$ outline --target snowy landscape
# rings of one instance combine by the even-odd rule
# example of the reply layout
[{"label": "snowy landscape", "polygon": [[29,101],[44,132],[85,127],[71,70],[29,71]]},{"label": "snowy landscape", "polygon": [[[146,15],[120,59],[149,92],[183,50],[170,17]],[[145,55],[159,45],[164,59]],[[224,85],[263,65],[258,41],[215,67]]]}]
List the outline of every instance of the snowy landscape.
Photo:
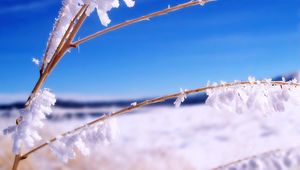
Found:
[{"label": "snowy landscape", "polygon": [[[251,156],[278,149],[287,149],[299,146],[300,136],[300,118],[298,114],[299,107],[290,107],[283,113],[275,113],[271,115],[266,115],[247,113],[240,115],[217,111],[207,106],[201,105],[195,105],[178,108],[166,107],[161,106],[142,109],[137,113],[120,116],[118,120],[120,127],[120,136],[110,146],[98,146],[89,157],[76,158],[81,161],[72,161],[68,164],[62,163],[49,153],[49,148],[46,148],[41,152],[29,159],[25,164],[31,164],[27,169],[35,168],[40,169],[88,169],[92,168],[99,169],[103,166],[107,169],[141,169],[156,169],[160,170],[169,169],[195,169],[202,170],[215,168],[221,165]],[[89,120],[68,120],[56,122],[50,120],[46,125],[52,129],[46,129],[46,136],[52,136],[58,134],[64,130],[73,128],[77,125]],[[0,165],[1,169],[10,169],[5,160],[13,159],[7,157],[5,150],[1,150]],[[1,118],[1,127],[2,129],[13,122],[13,118],[8,119]],[[1,143],[9,141],[9,137],[5,137],[1,135]],[[11,147],[8,143],[7,145],[9,152]],[[48,164],[49,160],[52,164]]]},{"label": "snowy landscape", "polygon": [[[101,144],[96,146],[88,157],[84,157],[79,152],[77,158],[65,164],[55,157],[53,153],[49,153],[49,148],[45,148],[27,160],[21,169],[120,169],[124,170],[145,169],[153,169],[162,170],[166,169],[209,170],[239,160],[246,158],[252,159],[244,161],[249,170],[256,169],[250,166],[252,160],[255,159],[250,156],[257,156],[272,151],[281,150],[284,152],[295,152],[296,156],[291,157],[291,153],[285,153],[281,156],[269,159],[270,155],[264,156],[256,162],[259,169],[266,169],[273,167],[272,169],[279,166],[283,169],[296,169],[300,168],[299,160],[300,152],[297,150],[300,145],[300,117],[298,113],[300,106],[287,105],[285,112],[265,114],[250,112],[239,114],[234,113],[223,110],[219,111],[202,103],[184,105],[178,109],[171,105],[172,101],[161,105],[142,108],[134,112],[119,116],[117,120],[118,122],[120,131],[118,137],[112,144],[106,145]],[[76,107],[60,105],[56,106],[53,113],[54,117],[50,117],[46,123],[46,127],[51,127],[43,130],[43,135],[45,139],[76,127],[90,121],[94,118],[103,114],[121,109],[120,103],[126,103],[124,99],[123,102],[104,101],[105,106],[86,105],[78,108],[79,103],[85,103],[82,101],[77,103]],[[16,110],[9,107],[9,103],[2,104],[0,129],[4,129],[15,121]],[[1,150],[0,159],[0,165],[1,169],[8,169],[10,168],[6,161],[11,160],[13,155],[7,156],[11,147],[9,143],[10,137],[1,135],[1,145],[6,145],[7,149]],[[259,162],[270,161],[274,162],[266,166],[266,163],[259,165]],[[82,113],[78,116],[71,116],[70,113]],[[287,158],[290,163],[288,167],[284,162]],[[292,74],[293,78],[299,74]],[[76,103],[74,98],[71,103]],[[91,103],[102,103],[95,101]],[[47,163],[51,160],[51,164]]]}]

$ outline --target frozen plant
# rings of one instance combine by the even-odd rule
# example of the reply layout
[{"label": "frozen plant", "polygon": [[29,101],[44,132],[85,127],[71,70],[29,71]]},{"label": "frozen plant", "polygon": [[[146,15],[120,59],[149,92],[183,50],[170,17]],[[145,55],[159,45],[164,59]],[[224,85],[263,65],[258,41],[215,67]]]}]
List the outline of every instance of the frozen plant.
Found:
[{"label": "frozen plant", "polygon": [[13,153],[16,154],[20,154],[20,150],[23,143],[24,144],[29,147],[33,147],[35,142],[40,140],[42,139],[38,132],[38,130],[42,128],[44,125],[43,120],[46,119],[46,116],[51,114],[52,112],[51,106],[52,106],[56,103],[55,95],[50,92],[49,89],[44,89],[36,94],[33,98],[31,102],[30,106],[20,111],[20,117],[21,119],[17,125],[8,127],[8,128],[4,130],[4,134],[7,135],[7,134],[11,134],[13,139]]},{"label": "frozen plant", "polygon": [[89,155],[92,149],[93,148],[100,144],[106,145],[110,143],[117,137],[119,133],[119,129],[115,118],[90,126],[87,126],[80,131],[76,133],[63,136],[58,136],[56,141],[52,143],[50,142],[49,141],[49,146],[50,148],[54,153],[59,158],[64,162],[68,162],[69,159],[74,159],[76,155],[76,154],[74,150],[76,147],[82,154],[86,156]]},{"label": "frozen plant", "polygon": [[[221,82],[221,84],[208,85],[208,86],[190,90],[182,90],[178,93],[168,95],[148,100],[141,102],[137,105],[131,105],[118,111],[103,116],[71,131],[65,133],[43,144],[36,147],[30,151],[24,154],[21,158],[26,158],[31,154],[46,146],[50,146],[51,150],[63,161],[66,162],[70,159],[72,159],[76,156],[74,150],[76,147],[84,155],[88,155],[95,144],[107,144],[118,135],[117,123],[111,119],[121,114],[137,109],[141,107],[175,98],[178,103],[181,103],[186,96],[191,94],[208,91],[209,95],[207,102],[213,104],[214,104],[220,108],[232,109],[230,110],[235,111],[237,106],[235,100],[242,101],[234,98],[239,96],[242,90],[245,94],[245,99],[249,99],[251,95],[256,95],[256,91],[261,89],[268,92],[269,96],[272,100],[266,99],[258,100],[254,100],[256,105],[262,105],[262,107],[266,107],[266,100],[273,103],[267,103],[267,106],[273,106],[273,111],[282,111],[280,110],[275,110],[279,108],[275,106],[279,103],[295,100],[294,101],[299,102],[299,83],[295,80],[287,82],[283,81],[275,81],[267,80],[257,81],[250,78],[249,81],[241,82],[243,81],[237,81],[230,83]],[[244,100],[242,104],[246,107],[244,111],[250,108]],[[224,103],[221,103],[223,99]],[[6,130],[10,132],[10,129]]]},{"label": "frozen plant", "polygon": [[181,103],[183,103],[187,97],[187,95],[185,93],[186,90],[183,90],[181,87],[180,91],[181,95],[177,97],[177,98],[174,103],[174,104],[177,108],[181,106]]},{"label": "frozen plant", "polygon": [[[54,25],[52,33],[51,33],[48,41],[47,48],[46,52],[44,56],[44,69],[53,57],[61,41],[67,41],[63,38],[66,38],[65,34],[69,28],[70,24],[71,26],[72,21],[76,15],[84,5],[85,5],[89,6],[80,14],[88,16],[95,10],[96,10],[100,20],[103,25],[106,26],[110,23],[111,20],[109,18],[107,13],[113,8],[118,8],[119,6],[119,0],[64,0],[63,5],[59,13],[59,15]],[[134,1],[130,0],[124,0],[127,6],[129,7],[133,7],[134,5]]]},{"label": "frozen plant", "polygon": [[250,157],[233,162],[213,169],[214,170],[274,170],[272,169],[288,170],[299,169],[300,165],[299,159],[300,157],[300,148],[288,148],[290,149],[282,150],[276,150],[261,154]]},{"label": "frozen plant", "polygon": [[284,85],[278,84],[274,85],[270,79],[267,79],[263,81],[257,81],[252,77],[248,77],[249,84],[239,84],[235,86],[230,86],[226,87],[223,83],[217,88],[207,89],[208,98],[205,103],[219,110],[225,110],[233,112],[242,113],[249,111],[252,112],[264,113],[265,114],[276,112],[281,112],[285,110],[285,106],[287,102],[299,104],[300,100],[300,88],[297,86],[295,86],[296,80],[294,80],[289,82],[281,81],[287,83]]}]

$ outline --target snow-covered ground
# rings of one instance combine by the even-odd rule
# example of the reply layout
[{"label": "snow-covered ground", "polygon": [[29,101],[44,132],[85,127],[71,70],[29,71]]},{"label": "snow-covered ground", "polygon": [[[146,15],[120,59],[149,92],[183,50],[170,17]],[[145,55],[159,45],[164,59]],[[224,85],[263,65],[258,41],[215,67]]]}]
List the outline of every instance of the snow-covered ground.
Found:
[{"label": "snow-covered ground", "polygon": [[[300,107],[290,106],[282,113],[275,113],[268,115],[262,115],[251,113],[239,114],[221,112],[207,106],[200,105],[177,108],[169,107],[150,107],[139,110],[137,113],[124,115],[118,118],[121,132],[119,139],[109,146],[99,146],[92,155],[87,158],[80,156],[77,160],[65,165],[61,163],[52,156],[49,157],[49,150],[47,149],[33,157],[25,161],[35,162],[31,168],[46,169],[87,169],[119,169],[125,170],[140,169],[197,169],[202,170],[211,169],[230,162],[269,151],[279,149],[285,149],[300,146],[300,118],[299,111]],[[73,121],[61,121],[57,122],[49,121],[45,133],[47,135],[53,135],[87,121],[71,120]],[[6,120],[1,120],[0,128],[2,129],[13,120]],[[8,137],[0,136],[1,139],[7,140]],[[0,155],[0,168],[1,166],[1,153]],[[35,160],[39,159],[38,164]]]}]

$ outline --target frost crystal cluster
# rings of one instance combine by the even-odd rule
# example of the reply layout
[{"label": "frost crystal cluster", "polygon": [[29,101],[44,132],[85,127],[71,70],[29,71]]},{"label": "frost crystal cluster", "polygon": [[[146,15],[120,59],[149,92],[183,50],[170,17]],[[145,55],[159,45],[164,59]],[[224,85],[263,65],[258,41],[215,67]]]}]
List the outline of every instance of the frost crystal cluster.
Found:
[{"label": "frost crystal cluster", "polygon": [[48,115],[52,113],[51,105],[52,106],[54,105],[56,101],[55,96],[47,89],[43,89],[45,90],[41,91],[34,96],[29,106],[26,108],[20,111],[20,116],[21,120],[18,125],[8,127],[8,128],[4,130],[4,134],[6,135],[11,133],[12,134],[13,142],[13,153],[15,154],[19,154],[20,152],[21,145],[24,144],[29,147],[33,147],[34,146],[34,142],[41,140],[41,138],[38,132],[38,129],[42,128],[44,125],[43,120],[46,119],[46,115]]},{"label": "frost crystal cluster", "polygon": [[178,96],[174,103],[175,107],[177,107],[177,108],[181,106],[181,103],[183,103],[187,97],[186,93],[184,92],[186,91],[181,88],[180,91],[181,94]]},{"label": "frost crystal cluster", "polygon": [[76,133],[63,136],[59,136],[55,142],[51,143],[49,143],[50,148],[59,159],[66,163],[70,159],[74,159],[76,155],[75,148],[76,148],[85,156],[89,155],[91,151],[96,145],[101,143],[105,145],[109,144],[110,143],[117,137],[119,133],[119,129],[115,118],[111,118],[110,120],[107,120],[103,122],[98,123],[97,125],[89,126],[86,127],[80,131]]},{"label": "frost crystal cluster", "polygon": [[[85,3],[88,4],[89,4],[89,6],[86,12],[86,13],[88,16],[95,10],[96,10],[100,20],[103,25],[106,26],[111,22],[110,18],[109,18],[107,13],[113,8],[118,8],[119,6],[119,0],[86,0]],[[124,0],[124,1],[128,7],[133,7],[135,3],[133,0]]]},{"label": "frost crystal cluster", "polygon": [[[64,0],[63,2],[63,6],[60,11],[55,23],[51,34],[50,35],[47,45],[47,49],[44,55],[44,67],[48,66],[47,65],[51,60],[55,52],[63,38],[63,37],[71,23],[71,22],[76,15],[84,4],[88,4],[88,7],[85,14],[88,16],[95,10],[96,10],[100,20],[103,25],[106,26],[110,23],[111,20],[109,18],[107,13],[113,8],[118,8],[119,6],[119,0]],[[135,3],[133,0],[124,0],[127,6],[129,7],[133,7]]]},{"label": "frost crystal cluster", "polygon": [[300,148],[294,148],[280,151],[276,151],[255,156],[251,158],[239,161],[236,163],[218,169],[221,170],[288,170],[299,169],[300,165],[300,160],[299,162],[300,154]]},{"label": "frost crystal cluster", "polygon": [[223,83],[215,88],[209,89],[207,91],[208,99],[205,103],[219,110],[224,110],[239,113],[243,113],[247,111],[263,113],[267,114],[274,112],[281,112],[285,110],[285,106],[288,101],[295,104],[299,104],[300,98],[300,88],[296,85],[297,81],[295,80],[288,82],[284,82],[284,79],[281,84],[274,84],[271,80],[259,81],[255,81],[255,79],[249,76],[249,84],[239,84],[237,81],[236,85],[227,86]]}]

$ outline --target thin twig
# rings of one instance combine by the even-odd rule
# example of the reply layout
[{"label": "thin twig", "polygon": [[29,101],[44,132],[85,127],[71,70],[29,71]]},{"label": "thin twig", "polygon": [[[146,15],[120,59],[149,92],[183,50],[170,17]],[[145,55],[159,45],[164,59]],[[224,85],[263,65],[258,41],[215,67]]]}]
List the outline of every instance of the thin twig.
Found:
[{"label": "thin twig", "polygon": [[[52,59],[53,60],[62,49],[65,45],[66,43],[67,45],[67,40],[68,40],[71,34],[71,32],[75,32],[73,30],[73,28],[75,24],[77,19],[81,17],[85,12],[87,8],[87,5],[86,4],[81,7],[81,8],[77,13],[69,25],[69,26],[66,31],[66,32],[63,36],[63,37],[60,42],[51,60],[50,59],[50,64]],[[43,61],[43,65],[47,63],[44,63],[47,61]],[[43,67],[42,67],[42,69],[45,69]],[[45,56],[44,59],[46,58]],[[68,43],[70,43],[69,41]],[[41,70],[43,71],[45,70],[43,70]],[[69,44],[68,45],[69,47]],[[49,49],[49,46],[48,47]]]},{"label": "thin twig", "polygon": [[[103,116],[88,123],[78,127],[70,131],[64,133],[59,136],[65,136],[68,134],[72,134],[88,126],[95,125],[96,123],[104,121],[112,117],[118,116],[118,115],[132,111],[142,107],[145,106],[165,101],[171,99],[176,98],[182,95],[181,91],[180,93],[176,93],[156,98],[150,100],[146,100],[133,106],[129,106],[111,114],[108,114]],[[187,90],[184,92],[187,96],[188,95],[196,93],[203,92],[210,89],[221,88],[244,85],[248,85],[252,84],[256,85],[260,83],[254,82],[233,82],[235,83],[230,83],[214,86],[208,86],[195,89],[191,90]],[[52,139],[45,143],[40,145],[28,152],[21,156],[21,158],[25,159],[31,154],[43,148],[49,144],[54,142],[58,139],[54,138],[53,138]],[[289,85],[300,86],[300,84],[298,83],[294,83],[279,81],[268,82],[266,81],[260,81],[261,84],[266,84],[270,83],[273,85]]]},{"label": "thin twig", "polygon": [[[54,55],[53,62],[49,63],[49,71],[47,72],[51,72],[59,62],[67,51],[71,48],[71,43],[78,32],[83,23],[87,16],[86,15],[84,11],[80,17],[79,17],[78,21],[74,27],[73,27],[72,31],[64,44],[64,45],[61,49],[55,57]],[[86,8],[83,10],[86,11]]]},{"label": "thin twig", "polygon": [[[90,40],[107,33],[113,31],[127,26],[132,24],[147,20],[154,17],[159,16],[172,12],[185,8],[197,5],[200,5],[199,1],[197,0],[193,1],[191,1],[186,3],[180,4],[176,6],[170,7],[159,11],[142,16],[131,20],[126,21],[121,23],[107,28],[103,30],[97,32],[88,36],[78,40],[72,43],[72,46],[75,48],[79,45],[85,42]],[[203,5],[208,2],[212,2],[208,0],[206,0],[201,2],[201,5]]]},{"label": "thin twig", "polygon": [[20,154],[16,155],[15,156],[13,165],[12,170],[17,170],[20,160],[21,161],[20,157],[21,158]]}]

